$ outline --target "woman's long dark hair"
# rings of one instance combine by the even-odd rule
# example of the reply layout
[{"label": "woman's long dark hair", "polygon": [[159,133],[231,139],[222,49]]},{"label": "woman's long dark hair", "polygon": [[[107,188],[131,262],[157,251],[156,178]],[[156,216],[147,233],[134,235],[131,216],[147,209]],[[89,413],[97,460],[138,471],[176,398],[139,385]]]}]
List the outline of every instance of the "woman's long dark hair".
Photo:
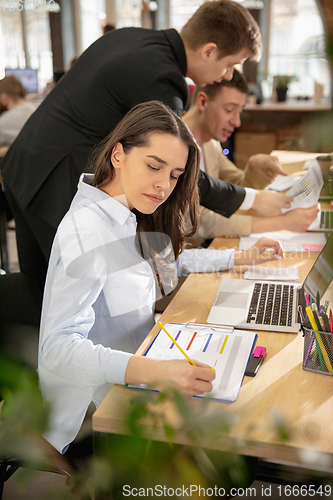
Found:
[{"label": "woman's long dark hair", "polygon": [[[114,171],[111,161],[111,154],[114,147],[117,143],[121,143],[125,154],[128,154],[133,147],[146,147],[149,143],[149,136],[154,133],[166,133],[179,138],[185,143],[189,151],[185,171],[180,177],[173,191],[167,200],[152,214],[145,214],[132,210],[136,213],[138,224],[137,232],[147,232],[164,233],[170,237],[176,258],[182,249],[184,242],[184,237],[193,235],[197,230],[199,219],[198,211],[199,203],[198,187],[199,161],[200,154],[198,146],[192,134],[187,127],[173,111],[158,101],[152,101],[135,106],[129,111],[110,134],[103,140],[93,153],[89,163],[89,170],[94,172],[94,186],[100,188],[113,179]],[[192,230],[186,234],[184,226],[184,217],[188,208],[192,226]]]}]

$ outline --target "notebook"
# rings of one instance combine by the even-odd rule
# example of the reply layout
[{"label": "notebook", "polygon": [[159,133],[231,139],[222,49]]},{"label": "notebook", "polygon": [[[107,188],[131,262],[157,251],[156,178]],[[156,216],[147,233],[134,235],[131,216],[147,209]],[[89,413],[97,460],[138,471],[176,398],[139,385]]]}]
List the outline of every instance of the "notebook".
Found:
[{"label": "notebook", "polygon": [[217,324],[230,325],[241,328],[282,332],[290,332],[294,333],[298,331],[301,321],[298,310],[299,305],[305,310],[304,292],[308,295],[312,303],[319,293],[320,300],[333,279],[333,234],[331,234],[302,285],[293,283],[282,283],[278,281],[256,281],[232,279],[222,279],[215,302],[212,307],[207,322]]},{"label": "notebook", "polygon": [[285,281],[290,282],[299,282],[299,271],[297,267],[283,267],[261,266],[248,266],[244,274],[244,279],[255,280]]},{"label": "notebook", "polygon": [[[230,403],[236,400],[243,380],[246,368],[257,339],[257,333],[236,330],[232,327],[223,327],[216,325],[199,324],[195,323],[179,324],[170,323],[164,326],[173,338],[192,360],[196,360],[207,364],[215,369],[216,373],[212,392],[203,394],[195,397],[209,397],[225,403]],[[143,355],[156,359],[186,359],[162,329]],[[141,385],[136,388],[148,388]]]}]

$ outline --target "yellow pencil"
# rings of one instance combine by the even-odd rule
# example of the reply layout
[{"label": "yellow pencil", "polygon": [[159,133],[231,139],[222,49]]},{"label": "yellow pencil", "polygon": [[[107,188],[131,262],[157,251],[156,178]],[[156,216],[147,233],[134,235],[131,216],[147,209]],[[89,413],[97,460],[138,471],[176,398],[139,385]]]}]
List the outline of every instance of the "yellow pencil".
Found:
[{"label": "yellow pencil", "polygon": [[184,351],[179,345],[173,338],[165,328],[161,322],[158,322],[158,324],[168,336],[171,340],[181,352],[185,357],[191,365],[196,366],[195,364]]},{"label": "yellow pencil", "polygon": [[[162,330],[166,333],[171,340],[184,356],[188,361],[191,365],[196,366],[195,364],[184,351],[179,345],[176,341],[169,333],[165,328],[161,322],[158,322],[158,324]],[[212,366],[211,368],[215,373],[215,370]]]}]

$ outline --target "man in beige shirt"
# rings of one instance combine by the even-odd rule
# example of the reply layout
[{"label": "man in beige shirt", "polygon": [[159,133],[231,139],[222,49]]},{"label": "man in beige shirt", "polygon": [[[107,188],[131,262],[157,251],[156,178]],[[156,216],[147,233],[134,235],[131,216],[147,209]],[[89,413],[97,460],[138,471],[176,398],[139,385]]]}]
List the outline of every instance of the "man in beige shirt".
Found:
[{"label": "man in beige shirt", "polygon": [[[236,70],[231,81],[225,81],[197,89],[191,106],[183,119],[194,135],[202,151],[201,160],[201,169],[213,176],[229,182],[257,189],[262,189],[278,175],[286,175],[276,157],[264,154],[257,154],[250,157],[244,170],[238,168],[223,154],[221,144],[229,138],[235,129],[241,125],[241,114],[245,106],[248,88],[245,80],[241,73]],[[286,213],[267,217],[261,217],[235,214],[228,219],[201,206],[201,223],[197,235],[198,243],[205,239],[228,235],[233,236],[248,235],[252,233],[274,231],[285,229],[300,232],[305,231],[315,218],[318,211],[317,205],[310,208],[292,210]]]}]

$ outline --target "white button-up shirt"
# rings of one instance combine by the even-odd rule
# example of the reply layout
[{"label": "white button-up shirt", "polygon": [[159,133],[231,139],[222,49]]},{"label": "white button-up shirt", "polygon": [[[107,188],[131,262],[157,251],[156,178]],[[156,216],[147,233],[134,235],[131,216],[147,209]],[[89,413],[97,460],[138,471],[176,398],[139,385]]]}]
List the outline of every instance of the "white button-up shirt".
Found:
[{"label": "white button-up shirt", "polygon": [[193,272],[209,272],[231,268],[234,264],[233,250],[214,250],[198,249],[186,250],[181,254],[176,263],[170,264],[170,245],[152,265],[152,261],[142,256],[138,246],[136,217],[126,206],[97,188],[91,186],[92,174],[82,174],[78,187],[78,192],[74,198],[69,211],[60,224],[52,248],[44,294],[39,347],[39,375],[43,397],[51,406],[50,428],[44,437],[57,449],[63,453],[78,433],[89,405],[93,400],[98,406],[114,383],[124,384],[127,363],[154,325],[154,306],[159,288],[156,284],[156,268],[163,281],[164,263],[169,260],[165,290],[169,293],[172,270],[177,270],[178,277]]}]

